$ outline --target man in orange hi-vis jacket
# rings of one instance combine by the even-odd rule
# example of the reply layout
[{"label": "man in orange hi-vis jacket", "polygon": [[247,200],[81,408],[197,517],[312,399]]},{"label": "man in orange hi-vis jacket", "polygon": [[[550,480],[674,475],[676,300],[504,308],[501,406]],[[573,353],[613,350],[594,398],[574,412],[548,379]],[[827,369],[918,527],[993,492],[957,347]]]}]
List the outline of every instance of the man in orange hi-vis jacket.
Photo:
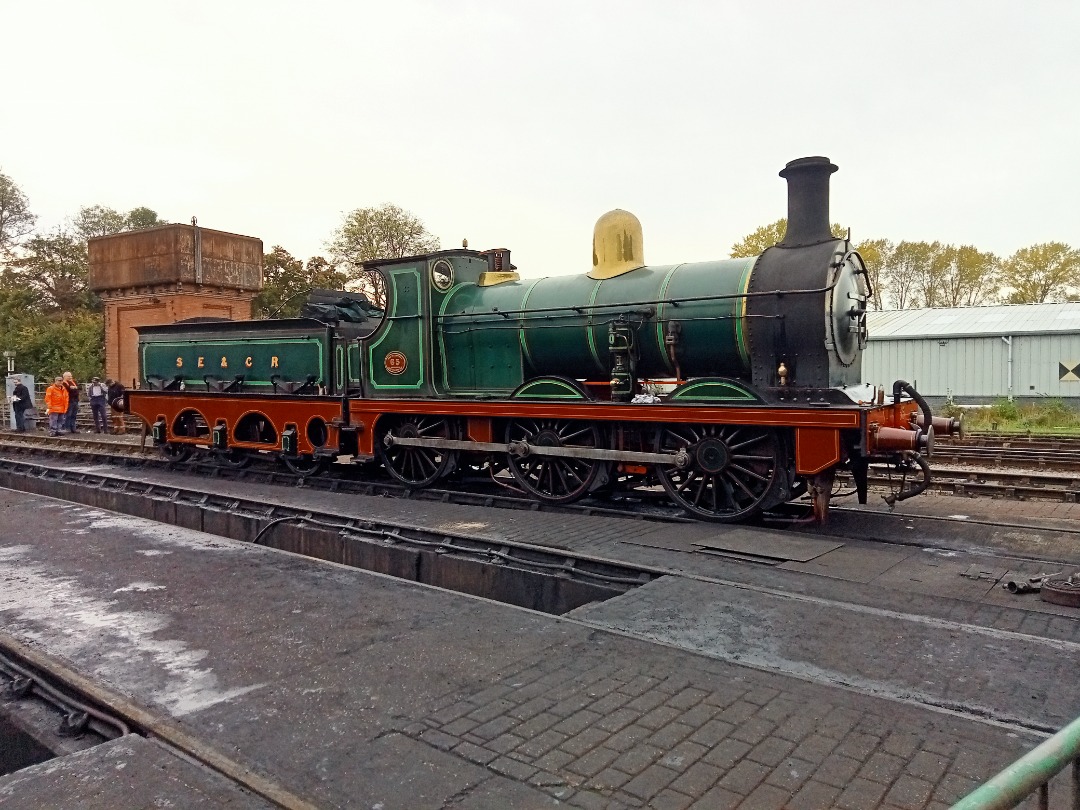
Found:
[{"label": "man in orange hi-vis jacket", "polygon": [[49,422],[50,436],[58,436],[65,427],[68,405],[68,392],[65,386],[63,376],[54,378],[54,383],[46,389],[44,400]]}]

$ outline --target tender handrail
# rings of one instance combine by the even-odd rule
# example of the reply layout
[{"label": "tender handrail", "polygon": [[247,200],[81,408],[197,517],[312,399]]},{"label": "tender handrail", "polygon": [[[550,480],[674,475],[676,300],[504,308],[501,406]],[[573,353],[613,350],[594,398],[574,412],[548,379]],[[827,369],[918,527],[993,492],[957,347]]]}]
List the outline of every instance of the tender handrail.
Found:
[{"label": "tender handrail", "polygon": [[1071,802],[1068,806],[1072,810],[1080,810],[1080,717],[1072,722],[971,793],[952,806],[951,810],[1004,810],[1018,806],[1024,799],[1037,791],[1041,792],[1041,807],[1048,807],[1048,786],[1050,780],[1072,763]]}]

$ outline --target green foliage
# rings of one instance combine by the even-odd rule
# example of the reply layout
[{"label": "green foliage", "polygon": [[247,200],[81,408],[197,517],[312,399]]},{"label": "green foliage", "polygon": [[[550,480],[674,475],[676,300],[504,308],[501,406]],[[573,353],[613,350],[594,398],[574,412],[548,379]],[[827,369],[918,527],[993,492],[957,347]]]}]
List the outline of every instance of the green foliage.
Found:
[{"label": "green foliage", "polygon": [[1053,242],[1033,245],[1019,250],[1003,264],[1003,283],[1012,289],[1008,299],[1009,303],[1041,303],[1051,301],[1065,301],[1080,285],[1080,252],[1061,242]]},{"label": "green foliage", "polygon": [[1016,421],[1020,419],[1020,410],[1015,401],[1010,401],[1006,399],[998,399],[988,410],[989,416],[993,419],[1003,421]]},{"label": "green foliage", "polygon": [[127,215],[109,207],[97,205],[83,207],[72,219],[71,226],[74,234],[83,241],[93,238],[127,231],[153,227],[167,223],[159,218],[156,212],[146,207],[133,208]]},{"label": "green foliage", "polygon": [[[970,245],[957,246],[936,242],[893,241],[877,237],[854,245],[864,260],[874,294],[869,304],[876,309],[891,308],[975,306],[996,302],[1003,283],[1010,283],[1004,278],[1001,260],[992,253],[981,251]],[[786,218],[761,227],[730,248],[732,258],[756,256],[783,239],[786,229]],[[846,237],[846,228],[834,222],[830,227],[835,238]]]},{"label": "green foliage", "polygon": [[991,407],[964,410],[966,430],[993,431],[1012,433],[1040,433],[1069,432],[1080,430],[1080,413],[1066,405],[1063,400],[1054,398],[1047,399],[1021,405],[1014,401],[999,399]]},{"label": "green foliage", "polygon": [[129,211],[125,219],[125,226],[124,230],[138,230],[168,224],[168,221],[160,218],[157,212],[144,206],[140,206]]},{"label": "green foliage", "polygon": [[423,254],[439,249],[439,240],[427,231],[421,220],[414,215],[393,204],[385,204],[376,208],[357,209],[345,215],[342,224],[327,243],[332,263],[348,268],[350,280],[368,289],[364,291],[374,294],[373,300],[378,301],[378,281],[363,271],[361,264],[367,261]]},{"label": "green foliage", "polygon": [[98,205],[82,207],[71,221],[71,226],[75,236],[84,241],[96,237],[117,233],[124,229],[125,218],[123,214],[111,208]]},{"label": "green foliage", "polygon": [[22,285],[38,294],[42,311],[71,311],[83,308],[93,308],[98,302],[88,288],[89,269],[85,242],[69,233],[58,231],[49,236],[35,235],[26,242],[22,256],[9,264],[15,275],[11,280],[13,284],[20,279]]},{"label": "green foliage", "polygon": [[270,253],[264,254],[264,286],[254,300],[253,310],[257,318],[294,317],[298,315],[308,292],[313,288],[344,289],[348,276],[322,257],[314,257],[305,264],[280,246],[274,246]]},{"label": "green foliage", "polygon": [[81,382],[95,375],[102,376],[104,367],[103,316],[99,313],[83,310],[64,313],[60,312],[44,317],[27,311],[20,317],[11,317],[5,305],[12,292],[0,292],[0,343],[3,349],[16,351],[16,369],[22,372],[34,374],[38,380],[50,380],[64,371],[71,371]]},{"label": "green foliage", "polygon": [[36,218],[30,211],[28,199],[18,186],[7,175],[0,172],[0,262],[12,256],[16,247],[21,243],[22,239],[32,233]]}]

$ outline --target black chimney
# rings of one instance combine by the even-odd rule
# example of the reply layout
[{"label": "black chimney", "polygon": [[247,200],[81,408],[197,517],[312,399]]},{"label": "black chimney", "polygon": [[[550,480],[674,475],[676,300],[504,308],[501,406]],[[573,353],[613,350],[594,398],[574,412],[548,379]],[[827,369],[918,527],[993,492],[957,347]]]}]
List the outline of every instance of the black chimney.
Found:
[{"label": "black chimney", "polygon": [[797,159],[789,162],[779,175],[788,181],[788,206],[787,229],[780,247],[797,247],[821,243],[832,239],[829,217],[829,176],[839,168],[826,157],[815,156]]}]

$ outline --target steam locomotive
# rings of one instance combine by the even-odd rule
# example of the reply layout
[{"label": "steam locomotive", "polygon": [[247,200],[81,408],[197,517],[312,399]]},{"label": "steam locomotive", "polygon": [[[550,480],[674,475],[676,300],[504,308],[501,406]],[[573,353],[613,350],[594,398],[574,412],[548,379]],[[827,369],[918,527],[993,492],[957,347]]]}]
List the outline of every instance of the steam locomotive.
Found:
[{"label": "steam locomotive", "polygon": [[817,520],[825,519],[837,469],[850,470],[861,503],[867,500],[868,464],[881,461],[911,473],[914,483],[888,496],[890,503],[918,494],[928,485],[934,432],[956,432],[957,421],[937,418],[910,384],[897,380],[888,392],[860,380],[871,278],[849,239],[833,237],[829,224],[829,178],[837,168],[825,157],[792,160],[780,174],[788,182],[788,226],[784,240],[756,257],[650,267],[643,258],[641,223],[620,209],[602,216],[594,229],[592,269],[580,275],[521,280],[506,251],[457,249],[366,263],[385,281],[385,308],[376,308],[361,296],[331,291],[305,309],[306,317],[267,321],[188,323],[139,328],[141,386],[127,395],[126,408],[152,426],[153,439],[171,458],[184,458],[195,448],[214,453],[224,465],[244,465],[257,455],[275,455],[298,474],[317,474],[333,461],[377,462],[395,479],[412,488],[430,487],[456,471],[483,472],[544,502],[563,503],[614,490],[661,491],[691,515],[714,521],[741,521],[808,493]]}]

